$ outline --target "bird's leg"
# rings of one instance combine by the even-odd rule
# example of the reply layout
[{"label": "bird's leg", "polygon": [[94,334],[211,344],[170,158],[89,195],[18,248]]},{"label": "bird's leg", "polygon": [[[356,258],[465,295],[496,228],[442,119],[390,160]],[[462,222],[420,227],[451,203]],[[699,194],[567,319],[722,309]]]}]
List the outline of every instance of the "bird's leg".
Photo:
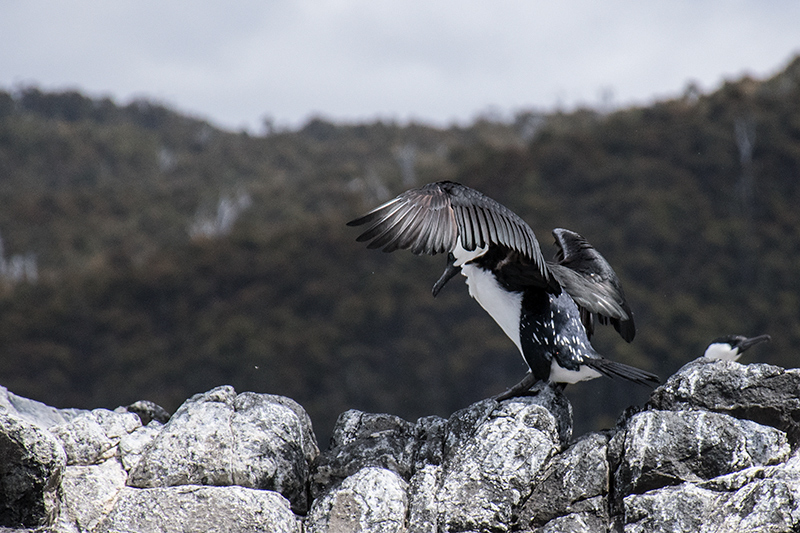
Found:
[{"label": "bird's leg", "polygon": [[506,391],[494,397],[495,400],[499,402],[510,398],[522,395],[528,391],[537,381],[532,372],[529,372],[521,381]]}]

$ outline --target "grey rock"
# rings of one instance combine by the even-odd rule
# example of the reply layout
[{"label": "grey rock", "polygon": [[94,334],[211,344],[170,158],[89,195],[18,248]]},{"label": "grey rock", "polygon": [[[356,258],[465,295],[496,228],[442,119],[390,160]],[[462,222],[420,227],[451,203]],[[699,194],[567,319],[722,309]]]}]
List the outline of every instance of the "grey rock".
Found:
[{"label": "grey rock", "polygon": [[234,411],[233,404],[236,394],[232,387],[218,387],[206,393],[196,395],[185,402],[156,436],[130,474],[128,485],[133,487],[148,488],[184,485],[214,485],[221,486],[233,484],[233,432],[231,426]]},{"label": "grey rock", "polygon": [[679,410],[697,408],[730,415],[737,418],[751,420],[760,424],[774,427],[785,432],[793,446],[800,444],[800,369],[786,369],[764,364],[743,365],[737,362],[717,361],[701,358],[684,366],[663,385],[654,391],[648,404],[650,408],[662,410]]},{"label": "grey rock", "polygon": [[52,523],[59,510],[58,491],[66,461],[66,455],[60,444],[48,432],[32,422],[6,412],[0,412],[0,526],[15,527],[29,527],[48,526]]},{"label": "grey rock", "polygon": [[412,475],[415,464],[415,455],[420,446],[415,425],[399,417],[391,415],[366,413],[350,409],[339,416],[333,430],[330,448],[320,455],[313,470],[311,487],[312,497],[317,497],[335,484],[340,482],[349,476],[367,467],[378,467],[393,471],[408,481]]},{"label": "grey rock", "polygon": [[703,411],[645,411],[632,417],[612,439],[611,449],[622,450],[615,473],[614,490],[617,495],[645,492],[654,489],[687,481],[700,482],[757,465],[775,464],[786,460],[791,452],[784,432],[746,420],[739,420],[727,415]]},{"label": "grey rock", "polygon": [[170,413],[160,406],[151,401],[145,400],[141,400],[121,408],[121,409],[127,412],[136,414],[140,419],[142,425],[146,425],[154,420],[164,425],[170,418]]},{"label": "grey rock", "polygon": [[392,471],[409,484],[409,531],[437,531],[448,528],[492,527],[509,520],[514,506],[529,493],[531,480],[546,459],[560,449],[571,433],[571,406],[558,389],[547,385],[537,394],[498,403],[492,399],[479,402],[454,414],[447,420],[436,417],[421,418],[414,424],[392,415],[371,414],[353,410],[341,414],[334,429],[330,448],[321,454],[312,472],[312,494],[316,497],[328,497],[328,491],[369,467]]},{"label": "grey rock", "polygon": [[423,468],[428,465],[439,465],[442,463],[444,450],[443,444],[448,425],[448,421],[442,418],[435,416],[429,416],[418,419],[414,427],[415,438],[417,445],[414,456],[414,471]]},{"label": "grey rock", "polygon": [[609,466],[607,456],[608,435],[601,433],[590,433],[582,437],[565,451],[551,458],[534,482],[532,491],[518,513],[517,526],[523,529],[541,527],[552,522],[550,528],[555,527],[557,517],[575,514],[574,518],[564,523],[586,520],[593,516],[605,524],[609,522],[609,514],[607,497],[609,490]]},{"label": "grey rock", "polygon": [[715,484],[701,484],[686,483],[626,497],[624,501],[624,533],[642,533],[656,531],[713,533],[712,532],[760,532],[781,533],[796,532],[800,526],[800,475],[796,464],[778,467],[757,467],[760,476],[730,492],[709,488]]},{"label": "grey rock", "polygon": [[116,447],[122,438],[140,427],[141,423],[139,418],[135,414],[114,412],[104,409],[96,409],[84,413],[62,424],[50,427],[50,432],[60,441],[66,452],[68,465],[83,465],[98,464],[117,454]]},{"label": "grey rock", "polygon": [[56,425],[63,424],[77,417],[89,412],[81,409],[58,409],[37,401],[22,397],[10,392],[4,387],[0,385],[0,412],[5,412],[19,417],[44,429],[46,429]]},{"label": "grey rock", "polygon": [[231,424],[233,435],[233,449],[237,462],[233,469],[235,485],[279,491],[293,503],[293,508],[299,512],[307,511],[309,503],[307,489],[310,465],[317,458],[319,451],[308,414],[293,400],[280,396],[246,392],[237,396],[234,405],[235,411]]},{"label": "grey rock", "polygon": [[142,426],[141,418],[134,413],[112,411],[105,409],[94,409],[91,413],[95,420],[100,424],[108,438],[116,445],[122,437],[129,434]]},{"label": "grey rock", "polygon": [[118,446],[120,459],[125,470],[129,472],[137,465],[142,455],[164,426],[156,421],[151,421],[148,425],[140,427],[128,434],[121,437]]},{"label": "grey rock", "polygon": [[408,508],[407,483],[396,473],[390,470],[376,467],[366,467],[353,474],[319,498],[314,501],[308,516],[305,529],[307,533],[344,532],[392,533],[405,531],[406,516]]},{"label": "grey rock", "polygon": [[[698,485],[702,487],[717,491],[725,491],[730,492],[738,490],[747,484],[754,482],[760,479],[773,479],[784,480],[791,484],[795,482],[800,476],[800,448],[785,463],[767,466],[755,466],[736,472],[709,480]],[[800,484],[796,484],[794,487],[798,496],[800,496]]]},{"label": "grey rock", "polygon": [[126,487],[122,489],[112,510],[94,531],[98,533],[124,532],[129,533],[148,533],[156,531],[163,533],[251,532],[292,533],[301,533],[301,522],[291,511],[289,502],[280,494],[272,491],[258,490],[236,486],[220,487],[185,485],[176,487],[141,489]]},{"label": "grey rock", "polygon": [[718,511],[723,494],[698,487],[690,483],[683,485],[667,487],[640,495],[631,495],[624,499],[624,533],[648,533],[660,531],[701,533],[704,526],[708,526]]},{"label": "grey rock", "polygon": [[[444,419],[426,416],[413,423],[391,415],[347,411],[339,419],[329,448],[320,456],[306,412],[290,399],[263,394],[237,393],[227,386],[190,398],[164,426],[155,420],[142,427],[140,417],[124,409],[84,411],[75,416],[0,393],[0,416],[10,420],[11,431],[0,432],[0,452],[10,449],[18,455],[0,463],[0,472],[9,465],[41,464],[26,484],[10,483],[37,506],[29,524],[15,522],[13,527],[43,527],[62,533],[90,531],[403,531],[411,533],[467,532],[666,531],[800,531],[800,443],[792,440],[798,418],[797,370],[703,360],[688,365],[655,392],[646,408],[630,408],[611,431],[584,435],[571,444],[572,408],[557,388],[541,385],[528,396],[503,401],[483,400]],[[15,405],[29,406],[32,419],[22,418]],[[21,512],[17,504],[2,509]],[[15,441],[7,435],[28,435]]]},{"label": "grey rock", "polygon": [[572,513],[567,515],[554,518],[541,527],[531,530],[535,533],[604,533],[609,531],[608,520],[603,518],[592,512],[584,512],[580,513]]},{"label": "grey rock", "polygon": [[127,475],[120,462],[115,456],[103,462],[95,465],[78,465],[66,467],[61,484],[61,496],[62,502],[61,513],[58,520],[61,530],[68,530],[71,525],[79,531],[92,531],[111,510],[120,492],[125,486]]},{"label": "grey rock", "polygon": [[507,402],[516,402],[523,401],[530,405],[538,405],[551,413],[556,424],[560,445],[563,449],[571,441],[573,422],[572,406],[570,402],[558,387],[550,383],[540,383],[527,395],[507,400],[499,403],[492,399],[482,400],[456,413],[448,419],[446,447],[451,448],[454,442],[461,441],[473,431],[475,427],[499,406]]},{"label": "grey rock", "polygon": [[310,463],[316,458],[318,451],[310,420],[304,410],[292,400],[274,395],[246,393],[237,396],[232,387],[226,386],[195,396],[183,404],[142,453],[139,461],[131,471],[128,486],[146,488],[185,485],[238,485],[246,487],[279,491],[291,501],[294,509],[302,513],[308,509],[307,478]]},{"label": "grey rock", "polygon": [[104,461],[115,454],[114,443],[107,436],[105,430],[98,422],[92,414],[88,413],[63,424],[50,428],[51,433],[59,440],[67,455],[67,464],[72,465],[76,464],[83,465],[97,464]]},{"label": "grey rock", "polygon": [[442,466],[428,464],[416,470],[410,482],[408,491],[409,497],[408,533],[437,533],[439,519],[436,501],[436,496],[441,483]]},{"label": "grey rock", "polygon": [[[560,450],[559,422],[554,414],[540,404],[542,400],[535,397],[523,397],[505,401],[498,405],[494,401],[481,402],[453,415],[448,423],[449,432],[445,439],[445,449],[440,483],[435,499],[439,528],[452,531],[479,530],[505,530],[512,521],[512,512],[531,492],[532,483],[550,457]],[[492,404],[497,407],[487,409]]]}]

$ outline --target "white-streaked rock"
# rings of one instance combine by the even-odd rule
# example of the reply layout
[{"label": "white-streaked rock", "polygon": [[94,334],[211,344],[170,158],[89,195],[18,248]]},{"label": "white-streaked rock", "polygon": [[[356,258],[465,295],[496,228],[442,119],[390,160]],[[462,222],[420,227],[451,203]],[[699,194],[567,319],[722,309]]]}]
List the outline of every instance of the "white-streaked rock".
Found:
[{"label": "white-streaked rock", "polygon": [[373,467],[365,467],[349,477],[314,501],[306,522],[306,533],[346,532],[351,533],[399,533],[405,531],[406,516],[408,508],[408,484],[395,472],[383,468]]},{"label": "white-streaked rock", "polygon": [[138,463],[142,454],[163,428],[163,425],[156,421],[151,421],[148,425],[140,427],[128,434],[121,437],[118,446],[120,459],[125,470],[129,473]]},{"label": "white-streaked rock", "polygon": [[[145,427],[125,410],[81,412],[77,417],[5,395],[0,394],[0,417],[5,423],[0,439],[0,489],[16,489],[14,504],[0,513],[0,527],[8,524],[9,513],[29,513],[11,525],[44,526],[57,533],[83,533],[97,524],[96,531],[396,531],[426,533],[445,531],[524,531],[554,533],[573,531],[700,531],[767,532],[800,531],[800,456],[798,452],[798,371],[767,366],[696,362],[685,367],[654,393],[646,407],[626,410],[615,428],[580,437],[569,445],[572,409],[557,387],[541,386],[530,395],[501,402],[486,399],[444,418],[424,417],[413,423],[392,415],[349,411],[341,416],[330,447],[320,457],[307,415],[297,403],[282,397],[250,393],[236,394],[232,387],[221,387],[189,399],[164,427],[155,421]],[[136,488],[130,486],[139,475],[138,483],[187,483],[181,486]],[[17,415],[14,405],[30,406],[38,423]],[[304,520],[309,498],[308,486],[314,487],[310,512]],[[71,466],[61,444],[70,449]],[[50,427],[60,440],[41,427]]]},{"label": "white-streaked rock", "polygon": [[[552,412],[527,397],[503,401],[479,420],[468,435],[461,431],[458,439],[445,439],[451,445],[445,452],[440,485],[436,495],[439,528],[458,531],[473,530],[500,530],[508,528],[514,511],[531,492],[533,483],[546,461],[560,449],[559,424]],[[464,418],[472,420],[471,414],[465,409]]]},{"label": "white-streaked rock", "polygon": [[251,489],[237,486],[219,487],[185,485],[181,486],[143,489],[128,487],[122,489],[113,508],[93,533],[125,532],[130,533],[203,533],[220,532],[255,533],[259,532],[282,533],[302,533],[301,522],[292,512],[288,501],[277,492]]},{"label": "white-streaked rock", "polygon": [[62,529],[72,526],[76,527],[78,531],[91,531],[110,511],[120,492],[125,486],[127,474],[116,456],[98,464],[66,466],[61,485],[61,495],[62,505],[59,520]]},{"label": "white-streaked rock", "polygon": [[310,464],[319,453],[309,417],[297,403],[290,399],[274,395],[246,393],[237,396],[233,388],[226,385],[193,397],[182,405],[141,454],[138,462],[131,472],[127,485],[142,488],[188,485],[237,485],[252,488],[278,491],[289,499],[297,512],[305,513],[309,505],[307,487]]},{"label": "white-streaked rock", "polygon": [[67,455],[67,465],[82,465],[99,464],[115,454],[114,442],[107,437],[105,430],[90,412],[63,424],[50,428],[51,432],[61,443]]},{"label": "white-streaked rock", "polygon": [[678,411],[654,411],[635,414],[614,437],[611,447],[623,450],[615,476],[615,490],[617,494],[640,493],[685,481],[700,482],[755,466],[774,464],[785,461],[789,457],[790,449],[786,436],[782,431],[747,420],[739,420],[727,415],[698,410]]},{"label": "white-streaked rock", "polygon": [[67,460],[63,447],[50,433],[33,423],[16,415],[0,411],[0,526],[17,527],[30,527],[47,526],[52,524],[59,510],[58,493],[64,468]]}]

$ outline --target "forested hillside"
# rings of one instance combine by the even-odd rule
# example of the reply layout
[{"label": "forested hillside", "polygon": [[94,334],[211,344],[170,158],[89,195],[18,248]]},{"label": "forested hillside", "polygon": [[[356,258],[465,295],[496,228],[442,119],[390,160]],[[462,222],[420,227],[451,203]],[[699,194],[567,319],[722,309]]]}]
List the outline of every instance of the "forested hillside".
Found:
[{"label": "forested hillside", "polygon": [[[444,259],[367,251],[344,222],[411,186],[448,178],[481,190],[518,212],[532,225],[548,255],[554,226],[579,231],[607,257],[621,278],[640,330],[630,346],[610,331],[600,331],[594,346],[606,356],[668,376],[721,334],[771,334],[774,341],[745,354],[746,358],[795,368],[800,331],[800,58],[783,72],[769,80],[735,79],[709,95],[689,87],[681,98],[615,112],[519,113],[512,122],[478,120],[469,126],[438,129],[418,124],[335,124],[316,117],[299,129],[255,135],[225,131],[152,102],[138,101],[125,106],[72,92],[46,93],[31,87],[0,94],[0,383],[16,393],[59,406],[110,407],[148,398],[172,410],[188,396],[220,384],[291,396],[308,408],[320,435],[327,435],[337,414],[348,408],[391,412],[411,419],[428,414],[444,415],[517,382],[526,370],[513,344],[468,295],[458,277],[434,300],[429,291],[444,265]],[[647,389],[604,379],[567,388],[575,409],[577,430],[611,425],[621,408],[647,398]]]}]

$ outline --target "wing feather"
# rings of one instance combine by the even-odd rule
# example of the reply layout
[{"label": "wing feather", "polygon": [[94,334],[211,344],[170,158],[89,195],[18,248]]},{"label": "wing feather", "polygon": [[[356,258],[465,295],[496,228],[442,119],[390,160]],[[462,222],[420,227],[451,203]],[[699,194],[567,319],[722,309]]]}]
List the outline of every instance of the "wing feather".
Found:
[{"label": "wing feather", "polygon": [[536,268],[545,280],[552,279],[533,231],[521,218],[504,206],[475,190],[454,182],[442,181],[409,190],[347,224],[351,226],[367,225],[367,229],[356,238],[358,242],[369,241],[368,248],[382,248],[386,253],[398,249],[409,249],[414,253],[436,254],[453,251],[458,240],[467,251],[491,245],[501,245],[522,255]]},{"label": "wing feather", "polygon": [[557,264],[550,264],[550,269],[554,276],[579,307],[587,312],[582,314],[587,332],[591,330],[595,314],[601,323],[610,322],[626,342],[631,342],[635,335],[635,325],[632,312],[627,302],[620,282],[615,272],[603,256],[579,234],[568,230],[557,228],[552,231],[558,250],[556,256]]}]

